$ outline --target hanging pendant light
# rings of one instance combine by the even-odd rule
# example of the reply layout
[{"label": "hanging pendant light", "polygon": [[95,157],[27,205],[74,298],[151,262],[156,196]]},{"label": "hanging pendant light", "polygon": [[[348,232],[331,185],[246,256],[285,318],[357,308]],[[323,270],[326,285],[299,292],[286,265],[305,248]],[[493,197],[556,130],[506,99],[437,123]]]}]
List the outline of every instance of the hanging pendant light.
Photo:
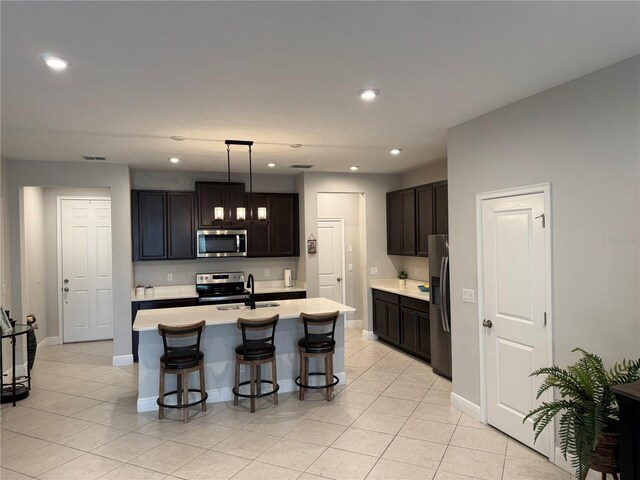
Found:
[{"label": "hanging pendant light", "polygon": [[[235,140],[226,140],[225,143],[227,146],[228,172],[228,191],[227,189],[228,196],[227,200],[229,207],[229,217],[232,218],[232,214],[230,196],[230,145],[239,145],[248,146],[249,154],[249,210],[250,220],[253,220],[253,213],[252,168],[252,149],[253,141]],[[246,207],[236,207],[236,220],[246,220]]]}]

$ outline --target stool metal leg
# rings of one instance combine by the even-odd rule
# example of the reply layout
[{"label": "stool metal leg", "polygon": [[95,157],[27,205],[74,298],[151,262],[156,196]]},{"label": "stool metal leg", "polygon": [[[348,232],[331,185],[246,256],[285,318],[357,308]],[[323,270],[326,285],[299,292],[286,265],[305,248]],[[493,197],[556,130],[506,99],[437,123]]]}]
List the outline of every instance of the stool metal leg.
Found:
[{"label": "stool metal leg", "polygon": [[256,376],[256,365],[251,364],[249,367],[250,371],[250,394],[253,396],[250,399],[250,409],[251,413],[255,413],[255,406],[256,382],[255,384]]},{"label": "stool metal leg", "polygon": [[262,387],[261,383],[262,377],[262,366],[263,365],[259,364],[255,366],[256,370],[256,385],[257,393],[259,396],[262,392]]},{"label": "stool metal leg", "polygon": [[[189,392],[188,383],[189,373],[185,373],[182,375],[183,379],[183,405],[187,405],[189,402],[188,398]],[[184,423],[189,423],[189,410],[191,410],[187,407],[183,409],[183,419]]]},{"label": "stool metal leg", "polygon": [[[325,359],[325,382],[327,385],[333,382],[333,376],[331,371],[330,370],[330,356],[326,354]],[[331,387],[327,387],[329,388],[326,388],[326,399],[328,402],[331,401]]]},{"label": "stool metal leg", "polygon": [[[201,363],[199,366],[199,380],[200,386],[201,398],[204,398],[206,390],[205,385],[205,377],[204,364]],[[201,403],[201,408],[204,413],[207,410],[206,401]]]},{"label": "stool metal leg", "polygon": [[[328,360],[328,365],[329,365],[327,377],[327,383],[333,383],[334,368],[333,367],[333,354],[327,356]],[[328,401],[332,401],[334,393],[334,387],[332,386],[328,388]]]},{"label": "stool metal leg", "polygon": [[[159,395],[160,401],[163,405],[165,402],[165,397],[164,393],[165,389],[165,375],[164,370],[161,366],[160,370],[159,387]],[[159,420],[164,418],[164,409],[162,405],[159,406],[158,416]]]},{"label": "stool metal leg", "polygon": [[[301,383],[304,383],[304,364],[303,355],[300,351],[299,356],[299,372]],[[304,398],[303,387],[299,387],[299,399],[300,401],[304,400]]]},{"label": "stool metal leg", "polygon": [[[272,375],[273,389],[276,389],[278,384],[277,381],[277,372],[276,361],[276,357],[274,354],[271,364],[272,371]],[[273,397],[274,397],[274,405],[278,405],[278,393],[276,392]]]},{"label": "stool metal leg", "polygon": [[[239,392],[240,375],[240,363],[239,363],[236,358],[235,367],[235,386],[234,390],[235,392]],[[234,396],[233,402],[234,406],[238,406],[238,402],[239,398],[235,393]]]}]

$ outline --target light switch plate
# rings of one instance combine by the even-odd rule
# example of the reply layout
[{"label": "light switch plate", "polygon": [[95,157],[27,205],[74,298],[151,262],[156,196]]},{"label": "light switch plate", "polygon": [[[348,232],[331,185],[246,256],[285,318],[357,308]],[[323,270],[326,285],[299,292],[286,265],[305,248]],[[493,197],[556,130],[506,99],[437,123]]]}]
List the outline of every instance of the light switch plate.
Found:
[{"label": "light switch plate", "polygon": [[264,277],[266,278],[270,276],[270,272],[269,269],[265,269],[264,272]]},{"label": "light switch plate", "polygon": [[370,275],[373,276],[377,276],[378,274],[378,267],[371,267],[370,270]]},{"label": "light switch plate", "polygon": [[353,264],[348,264],[348,271],[351,272],[353,271]]},{"label": "light switch plate", "polygon": [[475,291],[470,289],[462,289],[462,301],[468,303],[475,303]]},{"label": "light switch plate", "polygon": [[6,295],[7,293],[7,285],[3,283],[1,286],[1,295]]},{"label": "light switch plate", "polygon": [[167,276],[167,281],[173,281],[173,275],[172,273],[168,273]]}]

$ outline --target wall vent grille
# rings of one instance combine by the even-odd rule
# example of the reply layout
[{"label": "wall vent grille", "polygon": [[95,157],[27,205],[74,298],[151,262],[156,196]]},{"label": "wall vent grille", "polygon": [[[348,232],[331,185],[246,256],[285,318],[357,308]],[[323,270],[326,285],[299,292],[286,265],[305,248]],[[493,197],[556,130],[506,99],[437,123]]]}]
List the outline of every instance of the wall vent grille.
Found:
[{"label": "wall vent grille", "polygon": [[102,161],[106,160],[106,157],[102,156],[83,155],[82,157],[84,160],[91,161]]},{"label": "wall vent grille", "polygon": [[293,166],[292,164],[290,168],[301,169],[309,169],[313,167],[315,165],[313,165],[295,164]]}]

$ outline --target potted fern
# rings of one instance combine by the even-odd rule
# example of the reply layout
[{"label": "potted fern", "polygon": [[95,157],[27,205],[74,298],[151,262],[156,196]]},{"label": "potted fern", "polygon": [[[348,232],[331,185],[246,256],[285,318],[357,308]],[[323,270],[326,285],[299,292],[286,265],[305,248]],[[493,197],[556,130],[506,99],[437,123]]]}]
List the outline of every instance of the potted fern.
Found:
[{"label": "potted fern", "polygon": [[556,366],[541,368],[530,374],[537,376],[542,375],[546,376],[537,393],[537,399],[546,391],[555,387],[562,398],[549,402],[543,402],[540,406],[529,412],[525,419],[532,418],[536,441],[542,431],[558,416],[560,446],[565,459],[569,453],[572,457],[571,462],[578,479],[584,480],[590,469],[611,473],[618,472],[618,449],[619,445],[618,422],[618,406],[610,386],[634,382],[640,380],[640,360],[623,360],[621,364],[615,363],[610,370],[606,370],[601,358],[576,347],[573,352],[579,351],[583,356],[576,363],[564,369]]}]

